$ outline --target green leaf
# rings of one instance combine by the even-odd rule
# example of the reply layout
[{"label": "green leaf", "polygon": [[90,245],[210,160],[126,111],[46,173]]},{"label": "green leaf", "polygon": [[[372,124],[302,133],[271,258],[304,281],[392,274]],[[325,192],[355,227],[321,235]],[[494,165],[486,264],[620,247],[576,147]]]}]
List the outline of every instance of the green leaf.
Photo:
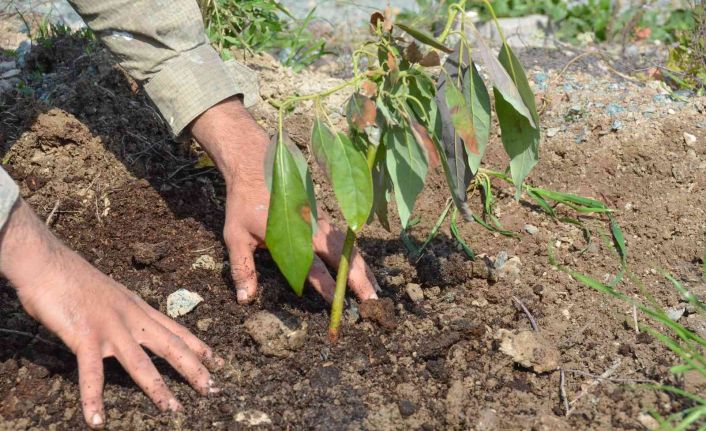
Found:
[{"label": "green leaf", "polygon": [[[533,128],[537,128],[538,121],[530,111],[530,107],[534,105],[534,100],[532,99],[531,105],[524,99],[518,87],[516,77],[510,73],[510,69],[493,55],[485,43],[480,35],[477,35],[477,47],[476,51],[484,65],[496,92],[500,93],[505,101],[517,112],[528,121],[529,125]],[[504,47],[500,54],[503,57]]]},{"label": "green leaf", "polygon": [[305,186],[296,163],[286,144],[279,142],[276,146],[272,179],[272,193],[270,198],[269,213],[265,241],[272,257],[295,292],[300,296],[303,291],[303,287],[313,261],[312,231],[311,218],[311,207]]},{"label": "green leaf", "polygon": [[477,70],[475,63],[471,62],[471,65],[463,76],[463,87],[464,95],[471,110],[478,152],[478,154],[468,153],[469,167],[474,174],[478,172],[481,162],[488,144],[491,124],[491,106],[488,91],[480,75]]},{"label": "green leaf", "polygon": [[536,107],[534,94],[529,84],[524,68],[508,44],[504,44],[499,53],[498,59],[501,64],[509,74],[520,94],[523,102],[530,113],[533,127],[538,128],[540,122]]},{"label": "green leaf", "polygon": [[506,98],[500,90],[493,88],[496,95],[496,110],[502,134],[503,144],[511,160],[510,164],[511,172],[516,188],[516,201],[521,197],[524,181],[538,161],[539,155],[540,132],[538,127],[539,121],[533,95],[522,66],[508,45],[504,44],[500,52],[498,59],[503,68],[508,72],[521,97],[522,104],[529,113],[529,117],[523,112],[517,109],[516,104]]},{"label": "green leaf", "polygon": [[623,233],[618,223],[613,217],[609,217],[610,219],[610,227],[614,243],[617,251],[620,257],[622,265],[626,265],[627,261],[627,251]]},{"label": "green leaf", "polygon": [[[311,221],[313,234],[316,234],[318,226],[318,219],[316,199],[314,189],[313,181],[305,158],[300,150],[288,137],[285,132],[284,140],[289,151],[295,163],[300,176],[303,179],[311,210]],[[277,148],[276,135],[268,147],[265,156],[265,180],[268,190],[272,194],[272,182],[274,162]]]},{"label": "green leaf", "polygon": [[408,128],[392,127],[384,132],[385,145],[387,152],[386,159],[387,169],[394,187],[394,193],[401,222],[403,228],[407,228],[416,199],[423,188],[428,169],[427,160],[423,151]]},{"label": "green leaf", "polygon": [[312,146],[314,154],[319,164],[323,167],[332,183],[335,195],[348,226],[355,232],[362,228],[366,222],[371,212],[373,197],[372,178],[365,158],[356,148],[347,136],[341,133],[335,134],[317,118],[314,123],[312,134]]},{"label": "green leaf", "polygon": [[453,52],[454,51],[444,45],[440,42],[435,39],[432,35],[420,30],[412,28],[403,24],[397,23],[394,25],[401,29],[418,41],[427,45],[435,48],[447,53]]},{"label": "green leaf", "polygon": [[510,168],[516,190],[515,199],[519,200],[522,193],[524,181],[538,161],[540,137],[539,130],[534,128],[525,117],[518,113],[503,97],[495,88],[496,111],[501,131],[501,140],[510,159]]}]

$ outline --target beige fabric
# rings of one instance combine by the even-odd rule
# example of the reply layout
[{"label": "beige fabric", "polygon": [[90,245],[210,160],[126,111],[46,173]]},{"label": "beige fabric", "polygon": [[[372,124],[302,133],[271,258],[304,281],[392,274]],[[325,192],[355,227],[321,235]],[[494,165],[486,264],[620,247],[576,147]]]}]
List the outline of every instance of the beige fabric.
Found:
[{"label": "beige fabric", "polygon": [[0,230],[2,229],[8,218],[11,210],[13,207],[19,195],[19,191],[18,187],[1,166],[0,169]]},{"label": "beige fabric", "polygon": [[134,78],[144,84],[145,90],[156,105],[175,136],[179,136],[193,119],[215,104],[231,96],[239,94],[245,96],[246,106],[252,102],[252,94],[254,88],[252,75],[236,70],[248,70],[241,65],[236,69],[227,67],[209,44],[205,33],[201,13],[195,0],[70,0],[71,4],[100,39],[118,59],[120,64]]}]

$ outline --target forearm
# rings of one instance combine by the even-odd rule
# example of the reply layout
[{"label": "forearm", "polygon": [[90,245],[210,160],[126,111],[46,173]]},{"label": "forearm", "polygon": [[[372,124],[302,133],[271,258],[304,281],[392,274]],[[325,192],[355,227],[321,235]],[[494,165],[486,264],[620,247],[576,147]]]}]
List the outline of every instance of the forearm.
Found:
[{"label": "forearm", "polygon": [[204,30],[201,13],[195,0],[174,0],[166,3],[158,0],[71,0],[71,4],[100,39],[117,58],[121,66],[134,78],[143,84],[148,95],[157,106],[174,135],[180,135],[190,122],[205,110],[228,97],[246,92],[221,60],[218,53],[210,46]]},{"label": "forearm", "polygon": [[247,181],[262,171],[266,151],[269,140],[267,134],[257,123],[245,108],[239,98],[232,97],[210,108],[196,119],[190,126],[190,131],[192,135],[208,153],[224,177],[228,185],[237,181]]}]

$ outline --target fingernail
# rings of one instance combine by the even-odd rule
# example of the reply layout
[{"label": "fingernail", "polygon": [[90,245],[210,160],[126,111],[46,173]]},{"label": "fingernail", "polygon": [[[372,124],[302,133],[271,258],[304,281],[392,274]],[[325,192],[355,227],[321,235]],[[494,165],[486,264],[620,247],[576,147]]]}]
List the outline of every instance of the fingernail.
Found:
[{"label": "fingernail", "polygon": [[379,299],[378,295],[376,293],[372,293],[368,298],[369,299]]},{"label": "fingernail", "polygon": [[243,303],[247,302],[248,298],[248,295],[246,290],[237,290],[237,299],[239,303]]},{"label": "fingernail", "polygon": [[95,427],[97,427],[103,425],[103,418],[101,414],[99,413],[94,413],[93,417],[92,415],[91,424]]},{"label": "fingernail", "polygon": [[182,408],[180,404],[175,398],[172,398],[168,400],[168,409],[173,412],[178,412]]},{"label": "fingernail", "polygon": [[382,290],[376,279],[373,279],[373,285],[375,292],[382,292]]}]

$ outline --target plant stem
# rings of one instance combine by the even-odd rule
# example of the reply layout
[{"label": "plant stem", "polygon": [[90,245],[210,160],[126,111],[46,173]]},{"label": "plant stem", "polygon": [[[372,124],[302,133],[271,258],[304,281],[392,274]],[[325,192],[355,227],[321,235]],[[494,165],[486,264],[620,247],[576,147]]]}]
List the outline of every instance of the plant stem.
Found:
[{"label": "plant stem", "polygon": [[446,39],[449,35],[451,31],[454,22],[459,13],[465,13],[465,6],[466,0],[463,0],[457,4],[452,4],[449,8],[447,21],[445,25],[444,29],[439,37],[439,42],[444,43]]},{"label": "plant stem", "polygon": [[[352,229],[348,228],[337,272],[336,285],[331,311],[329,330],[329,335],[330,339],[333,343],[337,342],[339,335],[339,327],[342,314],[347,283],[352,250],[356,240],[356,234]],[[379,145],[369,145],[367,153],[367,161],[370,172],[373,169]]]},{"label": "plant stem", "polygon": [[356,239],[356,234],[352,229],[348,228],[343,247],[341,257],[338,268],[335,291],[331,311],[331,315],[329,329],[329,337],[332,343],[338,342],[340,321],[342,315],[349,270],[351,253]]}]

